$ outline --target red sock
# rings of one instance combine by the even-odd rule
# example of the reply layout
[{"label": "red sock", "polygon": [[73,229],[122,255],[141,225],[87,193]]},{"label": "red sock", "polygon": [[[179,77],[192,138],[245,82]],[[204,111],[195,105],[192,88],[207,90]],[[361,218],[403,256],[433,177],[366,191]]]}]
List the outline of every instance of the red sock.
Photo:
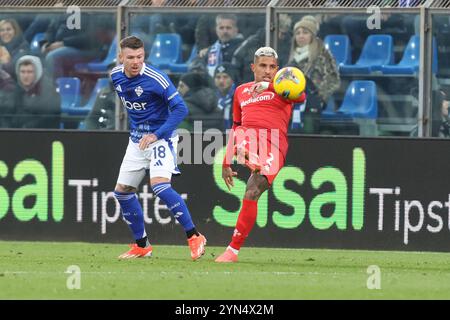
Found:
[{"label": "red sock", "polygon": [[234,231],[230,245],[234,249],[239,250],[252,229],[256,221],[257,213],[257,201],[245,199],[244,198],[241,210],[239,214],[235,230]]}]

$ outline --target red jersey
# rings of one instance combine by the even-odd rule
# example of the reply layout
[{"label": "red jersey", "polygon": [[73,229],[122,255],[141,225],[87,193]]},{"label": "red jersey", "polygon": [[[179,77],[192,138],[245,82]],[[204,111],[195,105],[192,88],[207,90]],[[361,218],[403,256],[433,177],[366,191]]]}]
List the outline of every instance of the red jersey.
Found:
[{"label": "red jersey", "polygon": [[[269,133],[271,129],[279,129],[279,145],[275,141],[271,141],[280,151],[284,157],[286,157],[288,146],[287,132],[292,112],[293,102],[303,102],[305,98],[304,94],[296,101],[286,100],[274,92],[272,83],[268,89],[255,96],[249,90],[256,82],[250,82],[241,85],[237,88],[234,94],[233,107],[233,129],[240,125],[247,128],[262,129],[267,129]],[[270,139],[270,132],[267,137]]]}]

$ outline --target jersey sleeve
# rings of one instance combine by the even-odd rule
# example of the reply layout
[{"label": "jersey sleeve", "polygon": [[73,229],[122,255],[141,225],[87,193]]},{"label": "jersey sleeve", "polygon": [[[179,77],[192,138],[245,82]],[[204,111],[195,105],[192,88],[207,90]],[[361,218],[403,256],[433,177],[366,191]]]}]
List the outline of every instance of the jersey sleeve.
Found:
[{"label": "jersey sleeve", "polygon": [[121,69],[122,69],[122,65],[120,65],[115,67],[109,72],[109,76],[114,86],[115,88],[116,86],[116,84],[119,80],[122,74]]},{"label": "jersey sleeve", "polygon": [[240,106],[238,97],[240,90],[237,89],[235,92],[233,100],[233,122],[232,129],[234,129],[238,126],[241,125],[241,108]]},{"label": "jersey sleeve", "polygon": [[167,87],[161,87],[161,96],[164,102],[168,107],[169,111],[169,116],[163,125],[153,133],[159,138],[176,129],[179,124],[181,123],[188,113],[188,109],[185,103],[179,94],[179,93],[171,81],[167,78],[166,78],[168,85]]},{"label": "jersey sleeve", "polygon": [[166,78],[166,79],[168,83],[168,87],[167,88],[163,88],[162,94],[162,98],[164,102],[168,107],[170,111],[172,111],[174,107],[180,104],[180,103],[184,105],[185,106],[184,102],[182,98],[177,90],[171,80]]},{"label": "jersey sleeve", "polygon": [[[116,74],[111,74],[110,72],[109,76],[111,81],[112,81],[114,88],[115,88],[117,79],[115,75]],[[113,90],[115,91],[117,90]]]}]

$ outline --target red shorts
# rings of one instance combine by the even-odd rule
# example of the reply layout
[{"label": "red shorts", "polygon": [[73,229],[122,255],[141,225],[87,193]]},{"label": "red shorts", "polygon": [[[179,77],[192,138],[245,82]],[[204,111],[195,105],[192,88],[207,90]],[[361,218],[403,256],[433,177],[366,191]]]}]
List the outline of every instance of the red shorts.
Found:
[{"label": "red shorts", "polygon": [[285,157],[284,155],[274,143],[267,137],[267,133],[260,129],[245,128],[240,126],[234,130],[234,153],[237,157],[238,163],[245,165],[250,168],[253,172],[256,172],[267,177],[267,179],[270,186],[279,172],[284,165]]}]

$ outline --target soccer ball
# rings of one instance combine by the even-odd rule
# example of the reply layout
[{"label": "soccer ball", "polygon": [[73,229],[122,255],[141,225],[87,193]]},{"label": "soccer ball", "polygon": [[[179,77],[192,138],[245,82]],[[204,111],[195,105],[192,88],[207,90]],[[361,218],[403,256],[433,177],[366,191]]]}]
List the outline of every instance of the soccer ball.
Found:
[{"label": "soccer ball", "polygon": [[305,76],[301,70],[295,67],[286,67],[279,70],[276,74],[273,80],[273,84],[275,92],[279,95],[285,98],[290,100],[294,100],[298,98],[303,92],[305,90],[306,82]]}]

